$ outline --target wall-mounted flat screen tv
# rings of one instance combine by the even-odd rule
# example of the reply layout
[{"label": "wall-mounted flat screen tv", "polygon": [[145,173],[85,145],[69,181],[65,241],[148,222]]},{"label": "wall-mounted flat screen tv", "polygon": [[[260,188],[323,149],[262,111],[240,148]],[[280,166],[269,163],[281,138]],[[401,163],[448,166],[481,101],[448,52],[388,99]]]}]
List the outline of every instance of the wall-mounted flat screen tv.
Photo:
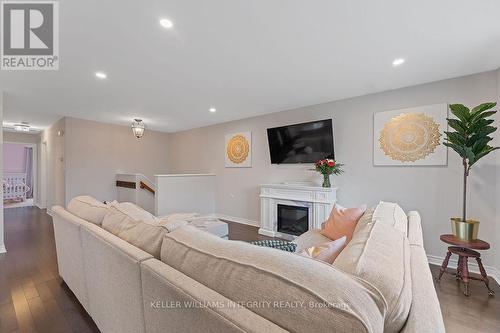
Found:
[{"label": "wall-mounted flat screen tv", "polygon": [[334,150],[333,127],[332,119],[325,119],[327,120],[316,121],[267,129],[268,140],[272,164],[314,163],[318,160],[325,158],[330,158],[334,159]]}]

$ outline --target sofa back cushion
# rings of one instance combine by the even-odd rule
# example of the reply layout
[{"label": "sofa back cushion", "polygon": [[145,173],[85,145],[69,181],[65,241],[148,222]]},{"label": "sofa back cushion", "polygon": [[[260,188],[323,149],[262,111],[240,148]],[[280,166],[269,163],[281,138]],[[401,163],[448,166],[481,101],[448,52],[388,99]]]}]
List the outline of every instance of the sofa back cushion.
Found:
[{"label": "sofa back cushion", "polygon": [[377,290],[360,279],[341,272],[328,264],[302,257],[295,254],[274,249],[261,247],[242,242],[224,240],[190,226],[184,226],[166,235],[162,245],[161,260],[169,265],[226,297],[247,306],[252,306],[251,310],[291,332],[324,332],[333,330],[351,332],[381,332],[383,328],[383,320],[386,310],[385,304]]},{"label": "sofa back cushion", "polygon": [[377,205],[373,214],[373,220],[378,220],[383,223],[389,225],[402,232],[406,235],[408,235],[408,219],[406,214],[402,208],[398,204],[389,202],[379,201],[381,202]]},{"label": "sofa back cushion", "polygon": [[74,215],[89,222],[99,225],[101,225],[109,207],[105,204],[90,196],[84,195],[86,196],[79,196],[72,198],[67,207],[67,210]]},{"label": "sofa back cushion", "polygon": [[163,227],[152,214],[131,203],[112,203],[106,215],[103,220],[102,227],[111,233],[126,241],[159,259],[160,255],[161,245],[164,235],[168,232],[167,228]]},{"label": "sofa back cushion", "polygon": [[373,222],[366,219],[361,221],[351,241],[335,260],[333,266],[345,272],[361,278],[371,284],[379,290],[387,303],[388,311],[385,321],[384,332],[399,332],[403,326],[408,316],[412,302],[411,283],[410,252],[408,240],[402,232],[379,220]]}]

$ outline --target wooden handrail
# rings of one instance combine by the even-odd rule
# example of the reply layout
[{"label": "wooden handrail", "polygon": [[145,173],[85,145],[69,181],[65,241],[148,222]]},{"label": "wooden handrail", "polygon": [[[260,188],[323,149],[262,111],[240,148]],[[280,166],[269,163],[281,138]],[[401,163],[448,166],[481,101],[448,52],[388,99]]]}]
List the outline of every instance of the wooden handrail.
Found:
[{"label": "wooden handrail", "polygon": [[129,188],[134,189],[136,188],[136,184],[135,182],[125,181],[121,181],[117,180],[116,182],[116,186],[119,187]]},{"label": "wooden handrail", "polygon": [[140,181],[140,188],[143,189],[147,190],[148,191],[154,195],[155,194],[155,190],[142,181]]}]

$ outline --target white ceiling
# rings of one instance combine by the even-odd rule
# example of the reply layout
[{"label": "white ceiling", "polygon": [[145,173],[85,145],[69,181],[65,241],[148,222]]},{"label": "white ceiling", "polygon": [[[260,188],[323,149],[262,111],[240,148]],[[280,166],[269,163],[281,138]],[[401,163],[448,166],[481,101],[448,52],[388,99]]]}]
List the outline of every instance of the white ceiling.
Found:
[{"label": "white ceiling", "polygon": [[[129,125],[134,117],[143,118],[149,128],[165,131],[176,131],[355,96],[500,68],[500,1],[496,0],[367,0],[361,1],[305,0],[150,0],[146,1],[128,0],[65,0],[60,2],[60,71],[0,71],[0,86],[6,93],[4,121],[9,122],[27,121],[38,127],[47,126],[63,115]],[[168,31],[159,25],[159,18],[170,18],[176,25]],[[392,68],[392,60],[399,57],[407,58],[402,67]],[[108,74],[108,80],[97,80],[93,74],[100,70]],[[218,109],[216,113],[207,112],[212,105]]]}]

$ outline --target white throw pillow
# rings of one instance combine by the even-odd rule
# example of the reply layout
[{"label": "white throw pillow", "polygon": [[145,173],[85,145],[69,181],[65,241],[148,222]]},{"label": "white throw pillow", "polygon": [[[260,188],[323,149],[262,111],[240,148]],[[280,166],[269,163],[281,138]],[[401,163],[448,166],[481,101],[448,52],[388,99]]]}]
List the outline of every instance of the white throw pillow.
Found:
[{"label": "white throw pillow", "polygon": [[159,221],[159,225],[167,229],[169,233],[170,232],[171,232],[178,228],[186,225],[190,223],[189,222],[185,220],[165,219],[160,219]]},{"label": "white throw pillow", "polygon": [[167,221],[180,220],[184,220],[190,222],[194,219],[200,216],[198,213],[174,213],[170,214],[160,217],[159,218],[160,221]]},{"label": "white throw pillow", "polygon": [[322,261],[331,264],[335,261],[336,257],[338,256],[345,246],[347,241],[347,236],[342,237],[333,241],[316,246],[311,247],[301,251],[299,255],[310,258]]},{"label": "white throw pillow", "polygon": [[79,217],[89,222],[93,223],[97,225],[101,225],[104,218],[108,210],[109,206],[88,195],[74,197],[67,206],[67,210],[74,215]]}]

